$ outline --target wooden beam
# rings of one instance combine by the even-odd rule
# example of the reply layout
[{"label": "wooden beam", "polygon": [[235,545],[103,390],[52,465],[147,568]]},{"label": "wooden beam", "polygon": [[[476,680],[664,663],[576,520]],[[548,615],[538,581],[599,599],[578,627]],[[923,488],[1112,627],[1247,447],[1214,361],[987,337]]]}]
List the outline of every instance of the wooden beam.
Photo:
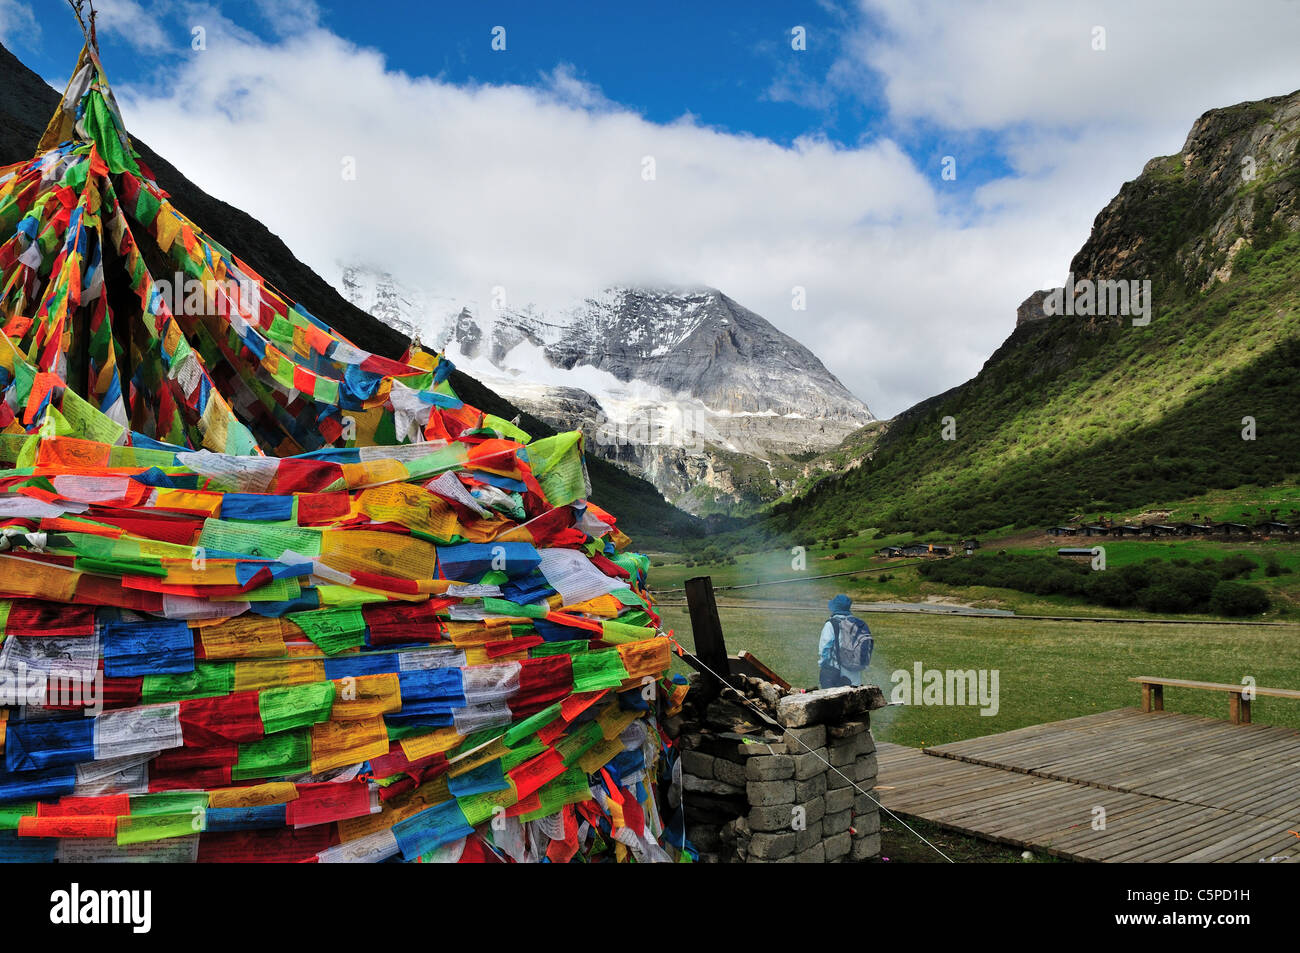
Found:
[{"label": "wooden beam", "polygon": [[743,650],[738,653],[737,658],[757,671],[761,677],[787,691],[791,690],[791,685],[782,677],[748,651]]},{"label": "wooden beam", "polygon": [[719,679],[710,676],[708,670],[724,680],[730,673],[730,665],[719,615],[717,609],[711,577],[703,576],[687,580],[684,585],[691,623],[695,653],[706,670],[698,689],[700,700],[706,704],[717,696],[721,689]]}]

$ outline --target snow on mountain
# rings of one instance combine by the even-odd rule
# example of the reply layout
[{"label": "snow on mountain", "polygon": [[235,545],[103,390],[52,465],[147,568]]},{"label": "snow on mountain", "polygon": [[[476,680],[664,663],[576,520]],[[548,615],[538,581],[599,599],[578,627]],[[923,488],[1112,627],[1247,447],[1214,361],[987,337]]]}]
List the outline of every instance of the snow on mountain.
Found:
[{"label": "snow on mountain", "polygon": [[399,284],[389,276],[362,267],[345,268],[341,291],[352,303],[431,348],[444,350],[455,364],[524,409],[558,427],[584,430],[594,452],[639,472],[672,499],[680,499],[702,481],[724,498],[737,496],[725,458],[730,454],[766,462],[786,455],[835,447],[848,433],[876,419],[807,348],[716,289],[611,288],[561,309],[494,308],[437,297]]}]

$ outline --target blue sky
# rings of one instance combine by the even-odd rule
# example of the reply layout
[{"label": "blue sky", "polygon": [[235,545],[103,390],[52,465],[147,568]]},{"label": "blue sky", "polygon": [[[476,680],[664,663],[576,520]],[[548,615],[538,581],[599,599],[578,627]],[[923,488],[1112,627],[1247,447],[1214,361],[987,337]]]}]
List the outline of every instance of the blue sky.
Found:
[{"label": "blue sky", "polygon": [[[714,286],[810,347],[845,384],[883,418],[971,377],[1013,328],[1016,306],[1034,290],[1059,285],[1098,212],[1153,156],[1175,154],[1202,111],[1300,89],[1300,1],[1252,0],[1249,17],[1227,0],[831,0],[803,3],[416,3],[409,0],[100,0],[102,50],[129,127],[204,189],[260,218],[311,266],[336,284],[348,265],[380,267],[430,300],[429,313],[486,301],[506,286],[512,305],[553,306],[619,284]],[[62,87],[79,49],[79,33],[61,0],[0,0],[0,39],[46,79]],[[492,50],[492,27],[506,27],[506,51]],[[795,25],[806,27],[807,50],[790,48]],[[956,161],[956,180],[940,175],[945,155]],[[205,29],[205,49],[191,49],[193,27]],[[807,310],[795,309],[793,289],[804,289]]]},{"label": "blue sky", "polygon": [[[664,5],[556,2],[421,3],[414,0],[378,0],[364,4],[326,0],[318,3],[321,25],[353,42],[383,50],[394,70],[443,78],[452,83],[502,83],[532,85],[561,62],[571,64],[609,98],[661,123],[691,113],[707,124],[733,132],[746,132],[786,143],[814,131],[851,144],[880,121],[883,111],[860,99],[839,99],[830,110],[771,99],[767,91],[777,77],[824,74],[835,60],[845,20],[857,16],[845,7],[819,3],[729,2],[690,5],[690,13],[664,11]],[[49,16],[42,15],[43,41],[32,60],[42,72],[57,77],[75,53],[80,36],[59,0],[39,0],[53,8]],[[107,31],[101,40],[116,77],[129,82],[151,81],[155,61],[173,55],[159,49],[157,57],[138,59],[126,40]],[[220,8],[233,21],[258,33],[274,32],[279,24],[265,14],[265,5],[247,0],[226,0]],[[157,6],[177,48],[189,44],[185,26],[191,17],[181,5]],[[499,25],[507,27],[506,55],[490,49],[490,30]],[[798,24],[808,29],[807,49],[797,54],[791,48],[791,28]]]},{"label": "blue sky", "polygon": [[[358,45],[382,51],[392,69],[460,85],[499,84],[541,87],[555,68],[571,68],[575,77],[599,89],[605,98],[656,123],[669,123],[687,116],[708,127],[735,134],[757,136],[787,146],[801,137],[816,136],[848,148],[887,134],[920,166],[940,168],[944,156],[962,151],[961,176],[945,182],[945,197],[963,197],[988,180],[1010,174],[996,135],[982,130],[958,134],[929,122],[894,123],[882,99],[878,77],[864,71],[848,86],[825,82],[845,53],[846,35],[885,29],[875,17],[852,2],[778,2],[763,0],[681,4],[522,2],[429,3],[416,0],[319,0],[314,5],[320,25]],[[202,19],[190,3],[138,0],[130,5],[153,14],[167,44],[145,49],[105,27],[101,40],[115,83],[165,86],[168,64],[188,47],[190,24]],[[53,81],[61,77],[79,47],[80,35],[59,0],[36,0],[55,7],[28,62]],[[271,0],[225,0],[219,7],[230,20],[258,35],[285,32]],[[492,49],[492,30],[499,25],[506,29],[506,51]],[[112,0],[100,4],[105,24],[119,13]],[[793,49],[795,27],[804,29],[803,50]]]}]

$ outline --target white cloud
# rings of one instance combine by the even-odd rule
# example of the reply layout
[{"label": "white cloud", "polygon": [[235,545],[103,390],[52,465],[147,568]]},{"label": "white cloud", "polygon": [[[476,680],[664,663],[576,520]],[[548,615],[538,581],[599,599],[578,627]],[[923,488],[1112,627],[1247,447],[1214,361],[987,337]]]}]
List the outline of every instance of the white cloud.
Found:
[{"label": "white cloud", "polygon": [[281,35],[288,35],[317,27],[321,18],[320,10],[315,0],[254,0],[255,5],[263,18]]},{"label": "white cloud", "polygon": [[[210,16],[208,51],[171,63],[167,90],[118,90],[130,128],[208,191],[258,216],[307,262],[334,281],[346,263],[380,264],[403,282],[439,296],[484,301],[502,284],[512,304],[561,302],[615,283],[708,284],[719,288],[804,342],[879,415],[887,415],[971,377],[1010,330],[1016,305],[1034,289],[1059,282],[1097,212],[1151,155],[1176,151],[1192,120],[1205,108],[1300,87],[1296,37],[1280,18],[1267,27],[1224,26],[1188,3],[1165,25],[1173,40],[1136,29],[1159,22],[1159,12],[1138,17],[1119,5],[1093,5],[1059,19],[1031,4],[997,8],[996,19],[985,4],[927,4],[915,24],[871,3],[864,27],[844,39],[845,54],[826,81],[840,90],[859,80],[884,91],[899,142],[919,123],[951,131],[957,142],[997,141],[1015,174],[986,184],[966,200],[946,196],[937,169],[919,169],[888,135],[846,149],[813,136],[786,146],[704,127],[690,117],[658,125],[610,102],[572,66],[560,64],[536,87],[461,85],[389,71],[382,57],[311,25],[271,44]],[[1108,50],[1094,55],[1088,46],[1093,21],[1108,25]],[[791,288],[807,288],[808,311],[791,311]],[[340,175],[345,156],[356,160],[355,182]],[[656,180],[642,180],[644,157],[655,158]],[[1075,40],[1100,61],[1066,51]]]},{"label": "white cloud", "polygon": [[[889,0],[859,0],[868,21],[847,43],[852,58],[885,77],[884,92],[891,110],[897,117],[923,118],[953,129],[994,129],[1026,124],[1063,128],[1091,124],[1168,122],[1215,107],[1292,91],[1300,84],[1300,5],[1293,0],[1254,0],[1248,5],[1225,4],[1219,0],[1059,0],[1000,0],[996,3],[961,0],[923,0],[905,5]],[[1103,30],[1104,49],[1094,49],[1097,29]]]},{"label": "white cloud", "polygon": [[111,36],[129,45],[140,52],[151,53],[162,53],[174,47],[177,42],[163,28],[160,13],[162,8],[155,4],[154,8],[146,9],[136,0],[96,0],[97,31],[106,38]]},{"label": "white cloud", "polygon": [[40,28],[29,6],[20,0],[0,0],[0,43],[10,47],[18,43],[29,43],[34,41],[40,36]]},{"label": "white cloud", "polygon": [[599,87],[583,78],[572,63],[561,63],[549,72],[542,75],[543,87],[549,90],[557,103],[592,111],[618,111],[618,105],[607,98]]}]

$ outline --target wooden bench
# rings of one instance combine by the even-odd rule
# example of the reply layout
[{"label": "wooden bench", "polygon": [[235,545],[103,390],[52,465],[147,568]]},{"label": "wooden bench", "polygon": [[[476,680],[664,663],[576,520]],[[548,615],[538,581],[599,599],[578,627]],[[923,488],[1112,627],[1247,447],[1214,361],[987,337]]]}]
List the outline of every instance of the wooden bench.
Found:
[{"label": "wooden bench", "polygon": [[1288,689],[1273,689],[1241,684],[1217,683],[1181,679],[1148,677],[1130,677],[1128,681],[1140,683],[1142,687],[1142,711],[1163,710],[1163,687],[1168,686],[1225,692],[1229,694],[1229,709],[1230,721],[1234,724],[1249,724],[1251,720],[1251,699],[1256,696],[1267,696],[1300,700],[1300,691]]}]

